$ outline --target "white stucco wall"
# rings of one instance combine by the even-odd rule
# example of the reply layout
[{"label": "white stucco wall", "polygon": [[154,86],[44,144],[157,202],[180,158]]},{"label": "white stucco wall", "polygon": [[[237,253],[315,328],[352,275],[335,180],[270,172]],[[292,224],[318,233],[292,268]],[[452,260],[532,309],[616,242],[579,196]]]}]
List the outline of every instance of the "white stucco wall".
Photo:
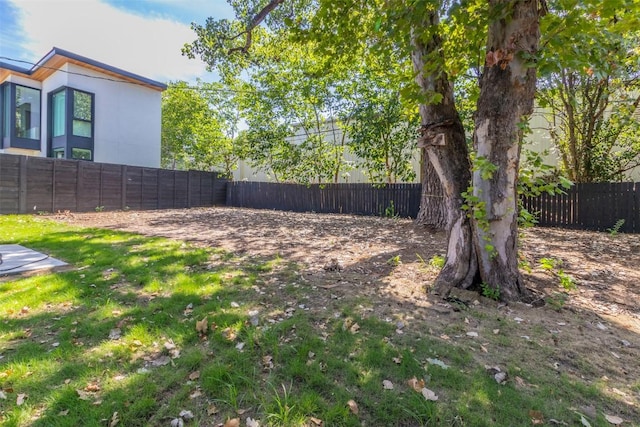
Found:
[{"label": "white stucco wall", "polygon": [[64,86],[93,93],[95,97],[94,130],[94,162],[100,162],[160,168],[161,142],[161,92],[141,85],[111,81],[118,79],[74,64],[66,64],[41,82],[20,76],[11,75],[5,80],[41,90],[41,151],[24,150],[12,148],[5,149],[0,152],[31,155],[43,157],[47,155],[48,119],[48,94]]},{"label": "white stucco wall", "polygon": [[[161,92],[140,85],[88,77],[75,74],[67,74],[67,86],[95,94],[95,110],[94,161],[100,162],[152,167],[160,167],[161,115]],[[96,77],[115,78],[72,64],[68,64],[68,71]]]}]

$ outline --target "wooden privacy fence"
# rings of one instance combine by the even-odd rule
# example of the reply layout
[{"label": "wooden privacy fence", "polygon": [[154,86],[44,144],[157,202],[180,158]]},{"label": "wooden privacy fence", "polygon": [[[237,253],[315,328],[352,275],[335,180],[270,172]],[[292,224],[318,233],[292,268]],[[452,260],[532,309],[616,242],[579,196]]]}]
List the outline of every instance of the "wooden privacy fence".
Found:
[{"label": "wooden privacy fence", "polygon": [[415,218],[418,212],[421,195],[421,184],[389,184],[382,186],[376,186],[369,184],[314,184],[310,185],[257,182],[230,182],[227,187],[227,206],[282,210],[300,212],[337,213],[364,215],[394,215]]},{"label": "wooden privacy fence", "polygon": [[[368,184],[347,184],[307,185],[254,182],[231,182],[227,188],[227,206],[284,210],[300,212],[339,213],[365,215],[396,215],[413,218],[417,216],[420,202],[421,184],[395,184],[379,187]],[[605,231],[614,227],[618,221],[625,220],[619,231],[630,233],[640,233],[640,183],[596,183],[594,184],[578,184],[567,190],[565,195],[544,195],[523,200],[525,208],[537,215],[540,226],[546,226]]]},{"label": "wooden privacy fence", "polygon": [[628,183],[587,183],[574,185],[562,195],[543,195],[533,198],[524,199],[524,206],[531,212],[537,214],[538,225],[555,227],[605,231],[614,228],[619,221],[625,220],[618,231],[630,233],[640,233],[640,183],[626,182]]},{"label": "wooden privacy fence", "polygon": [[82,161],[0,154],[0,214],[68,211],[79,211],[130,209],[160,209],[211,206],[225,203],[227,179],[221,178],[216,172],[186,171],[179,171]]}]

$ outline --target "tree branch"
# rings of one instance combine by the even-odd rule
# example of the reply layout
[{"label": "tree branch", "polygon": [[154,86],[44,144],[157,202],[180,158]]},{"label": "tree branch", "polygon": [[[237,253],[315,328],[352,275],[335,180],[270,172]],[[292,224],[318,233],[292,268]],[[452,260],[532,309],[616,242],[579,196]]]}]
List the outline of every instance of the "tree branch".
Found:
[{"label": "tree branch", "polygon": [[240,52],[246,55],[252,43],[252,33],[253,29],[260,25],[263,20],[275,9],[286,0],[271,0],[266,6],[257,13],[249,23],[244,31],[236,35],[234,39],[244,35],[246,36],[245,40],[245,44],[242,46],[232,48],[228,50],[228,56],[236,52]]}]

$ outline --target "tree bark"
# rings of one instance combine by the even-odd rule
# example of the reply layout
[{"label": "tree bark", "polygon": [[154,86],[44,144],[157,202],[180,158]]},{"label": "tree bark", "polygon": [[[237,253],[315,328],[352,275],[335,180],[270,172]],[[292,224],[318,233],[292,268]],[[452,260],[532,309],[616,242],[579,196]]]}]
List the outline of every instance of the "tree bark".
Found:
[{"label": "tree bark", "polygon": [[[447,220],[446,206],[444,202],[444,194],[440,180],[433,166],[428,159],[428,154],[425,149],[422,149],[421,169],[420,180],[422,184],[422,190],[420,208],[418,215],[416,219],[416,223],[434,231],[446,230]],[[423,125],[426,124],[423,119]]]},{"label": "tree bark", "polygon": [[[525,62],[525,57],[532,57],[537,51],[539,39],[539,20],[538,0],[489,0],[490,7],[506,11],[506,15],[493,21],[489,27],[486,59],[475,119],[474,146],[478,162],[472,174],[463,126],[454,105],[453,90],[442,67],[434,67],[433,62],[442,63],[442,42],[435,30],[425,43],[424,37],[413,35],[413,62],[417,75],[416,80],[424,94],[440,94],[441,102],[420,106],[423,132],[421,144],[428,159],[440,179],[446,208],[446,226],[448,241],[446,262],[434,284],[434,293],[446,296],[454,287],[468,288],[474,285],[488,286],[498,291],[501,300],[521,300],[527,295],[518,270],[517,186],[520,152],[521,121],[533,111],[536,77],[536,69]],[[466,202],[472,205],[473,215],[468,215],[462,208],[464,202],[462,194],[468,190],[469,182],[472,186],[472,198]],[[434,12],[429,14],[421,24],[426,28],[434,28],[438,23],[438,15]],[[430,73],[424,73],[424,64],[430,60]],[[493,165],[488,172],[483,166]]]},{"label": "tree bark", "polygon": [[475,119],[474,144],[477,158],[484,158],[497,167],[491,177],[483,176],[482,167],[475,167],[472,177],[473,195],[477,198],[476,207],[484,209],[484,217],[473,221],[473,233],[481,280],[485,285],[498,290],[502,300],[518,300],[527,294],[518,269],[517,196],[517,184],[520,154],[520,125],[523,121],[523,117],[532,114],[536,82],[536,68],[526,63],[524,58],[534,56],[540,39],[538,0],[490,0],[490,7],[507,7],[508,15],[504,18],[495,20],[489,27],[486,62],[480,84],[481,88]]},{"label": "tree bark", "polygon": [[[422,137],[419,145],[423,147],[425,156],[438,177],[442,189],[444,206],[446,215],[445,220],[448,239],[446,262],[435,282],[433,292],[445,296],[453,286],[467,288],[473,284],[477,271],[477,260],[474,247],[469,219],[462,209],[463,202],[462,193],[466,191],[470,181],[470,171],[469,156],[463,124],[455,107],[452,87],[443,68],[442,41],[437,32],[432,30],[438,25],[438,16],[436,12],[430,12],[412,35],[413,50],[412,59],[416,74],[416,81],[425,95],[429,96],[436,94],[441,97],[440,102],[421,105],[420,110],[422,126]],[[423,187],[429,189],[428,177],[426,173],[423,177]],[[424,72],[426,61],[429,61],[430,72]],[[425,40],[423,34],[428,32],[433,33]],[[441,64],[438,68],[435,64]]]}]

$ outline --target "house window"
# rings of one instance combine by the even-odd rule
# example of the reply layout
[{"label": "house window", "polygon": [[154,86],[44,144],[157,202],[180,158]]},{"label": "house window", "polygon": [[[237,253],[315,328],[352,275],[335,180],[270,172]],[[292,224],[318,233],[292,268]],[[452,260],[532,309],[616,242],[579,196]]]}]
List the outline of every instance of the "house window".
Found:
[{"label": "house window", "polygon": [[16,85],[15,88],[15,130],[17,138],[22,138],[36,140],[40,140],[40,90]]},{"label": "house window", "polygon": [[11,112],[11,86],[8,84],[2,87],[2,105],[3,109],[2,118],[2,136],[7,138],[10,136],[9,131]]},{"label": "house window", "polygon": [[56,137],[65,135],[66,113],[65,103],[66,99],[66,92],[67,91],[63,90],[53,94],[52,99],[52,136]]},{"label": "house window", "polygon": [[0,87],[0,131],[2,138],[0,142],[0,148],[17,148],[33,150],[41,150],[40,134],[41,122],[41,90],[16,84],[9,82],[5,82]]},{"label": "house window", "polygon": [[75,90],[73,90],[73,124],[72,129],[73,135],[90,138],[92,137],[92,95],[88,93]]},{"label": "house window", "polygon": [[94,94],[68,87],[61,87],[48,94],[50,132],[49,130],[49,155],[58,158],[85,160],[92,161],[94,151]]},{"label": "house window", "polygon": [[71,153],[71,155],[72,159],[83,160],[92,160],[92,151],[88,149],[76,148],[72,148]]}]

